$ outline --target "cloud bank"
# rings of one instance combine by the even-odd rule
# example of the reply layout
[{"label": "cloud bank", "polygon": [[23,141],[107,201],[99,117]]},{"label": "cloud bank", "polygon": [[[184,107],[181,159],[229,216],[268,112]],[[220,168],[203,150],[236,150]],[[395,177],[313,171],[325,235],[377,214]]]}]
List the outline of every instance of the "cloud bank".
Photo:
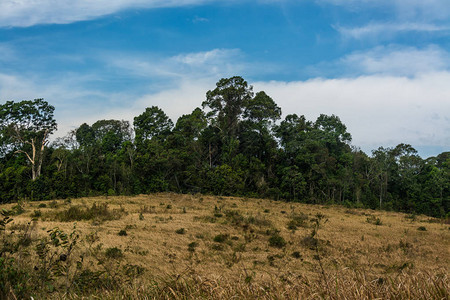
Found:
[{"label": "cloud bank", "polygon": [[303,114],[310,120],[315,120],[321,113],[338,115],[347,127],[353,138],[353,144],[360,147],[367,152],[380,146],[394,146],[400,143],[408,143],[416,147],[435,145],[440,145],[450,149],[450,100],[450,72],[431,73],[413,78],[374,75],[355,78],[325,79],[314,79],[306,81],[292,82],[261,82],[255,83],[256,90],[265,90],[282,107],[284,114],[294,113]]},{"label": "cloud bank", "polygon": [[198,5],[213,1],[214,0],[94,0],[2,0],[0,3],[0,27],[26,27],[41,24],[66,24],[79,21],[89,20],[118,12],[125,9],[170,7],[194,5]]}]

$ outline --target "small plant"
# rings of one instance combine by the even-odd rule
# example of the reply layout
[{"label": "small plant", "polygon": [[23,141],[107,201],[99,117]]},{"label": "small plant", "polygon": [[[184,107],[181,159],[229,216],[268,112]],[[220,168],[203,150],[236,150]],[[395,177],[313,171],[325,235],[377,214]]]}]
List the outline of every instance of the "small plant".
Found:
[{"label": "small plant", "polygon": [[34,219],[36,219],[42,216],[42,212],[39,210],[34,210],[33,214],[30,216]]},{"label": "small plant", "polygon": [[211,247],[212,250],[221,251],[225,250],[224,249],[224,248],[223,244],[213,244]]},{"label": "small plant", "polygon": [[44,203],[40,203],[38,206],[38,208],[45,208],[48,206]]},{"label": "small plant", "polygon": [[372,215],[366,219],[366,222],[370,224],[372,224],[378,226],[382,225],[383,224],[380,218],[376,217],[373,215]]},{"label": "small plant", "polygon": [[287,244],[284,238],[277,233],[275,233],[270,237],[268,241],[269,241],[269,246],[277,248],[282,248]]},{"label": "small plant", "polygon": [[413,222],[417,221],[417,217],[416,214],[413,213],[413,214],[406,215],[405,218],[411,220],[409,221]]},{"label": "small plant", "polygon": [[198,248],[198,243],[196,242],[192,242],[188,244],[188,251],[191,252],[195,252],[196,248],[197,246]]},{"label": "small plant", "polygon": [[185,234],[186,232],[187,231],[183,228],[179,228],[181,229],[177,229],[175,232],[178,234]]},{"label": "small plant", "polygon": [[425,226],[421,226],[416,229],[419,231],[427,231],[426,227]]},{"label": "small plant", "polygon": [[299,251],[296,251],[291,254],[291,255],[293,258],[300,259],[302,257]]},{"label": "small plant", "polygon": [[118,234],[120,236],[127,236],[128,235],[126,231],[127,230],[120,230]]},{"label": "small plant", "polygon": [[116,259],[120,259],[124,257],[124,255],[121,249],[116,247],[110,247],[105,250],[105,255],[107,258]]},{"label": "small plant", "polygon": [[119,209],[115,209],[111,210],[106,203],[100,204],[95,203],[89,208],[84,208],[77,206],[71,206],[66,210],[56,213],[56,219],[62,222],[66,222],[86,220],[95,220],[99,222],[114,220],[120,219],[125,213],[125,211],[123,208]]},{"label": "small plant", "polygon": [[308,227],[307,219],[308,220],[309,217],[306,214],[302,213],[299,214],[294,214],[291,216],[291,220],[288,222],[287,227],[289,229],[294,231],[300,227]]},{"label": "small plant", "polygon": [[227,234],[218,234],[220,235],[216,235],[213,240],[215,242],[222,243],[226,241],[229,237],[229,235]]},{"label": "small plant", "polygon": [[15,215],[19,215],[25,212],[25,210],[21,204],[20,203],[16,205],[12,208],[11,214]]},{"label": "small plant", "polygon": [[139,216],[139,220],[142,220],[140,221],[144,220],[144,216],[143,213],[140,213]]}]

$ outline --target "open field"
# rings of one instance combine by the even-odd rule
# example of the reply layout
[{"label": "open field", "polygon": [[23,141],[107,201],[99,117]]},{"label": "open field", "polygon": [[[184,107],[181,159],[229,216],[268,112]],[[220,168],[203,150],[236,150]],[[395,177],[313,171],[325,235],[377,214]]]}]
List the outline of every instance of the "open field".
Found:
[{"label": "open field", "polygon": [[[24,210],[11,217],[15,220],[7,225],[3,238],[10,237],[13,230],[18,237],[21,231],[29,237],[31,246],[49,235],[48,231],[57,227],[66,233],[77,232],[79,237],[74,247],[48,245],[46,262],[50,269],[52,263],[62,265],[51,260],[52,251],[68,252],[65,273],[54,281],[51,288],[32,295],[76,298],[89,295],[93,298],[232,298],[336,298],[449,299],[448,273],[450,266],[450,225],[443,221],[424,216],[332,206],[312,205],[257,199],[195,195],[156,194],[131,197],[103,197],[41,202],[29,202],[20,204]],[[100,272],[88,278],[91,283],[98,279],[98,286],[74,289],[72,282],[82,285],[80,274],[87,269]],[[30,264],[42,264],[42,259],[29,254],[26,258]],[[18,211],[16,204],[0,206],[11,211]],[[68,245],[77,238],[74,234],[68,241]],[[57,289],[58,284],[65,286],[65,290]],[[19,250],[12,257],[23,255]]]}]

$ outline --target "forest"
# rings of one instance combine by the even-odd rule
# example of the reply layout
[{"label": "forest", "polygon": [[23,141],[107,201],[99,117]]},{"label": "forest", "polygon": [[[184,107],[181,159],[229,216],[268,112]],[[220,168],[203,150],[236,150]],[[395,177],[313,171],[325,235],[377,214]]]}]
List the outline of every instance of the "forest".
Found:
[{"label": "forest", "polygon": [[242,77],[221,78],[214,89],[208,91],[200,107],[180,117],[175,123],[157,106],[148,107],[131,122],[123,120],[99,120],[92,124],[82,124],[62,138],[49,139],[57,128],[57,122],[54,118],[54,107],[43,99],[27,100],[18,102],[8,101],[0,106],[0,203],[7,203],[25,199],[32,201],[106,195],[106,196],[147,194],[156,192],[197,193],[230,196],[258,197],[315,204],[340,204],[345,206],[399,211],[448,218],[450,209],[450,152],[443,152],[435,157],[421,158],[412,146],[403,143],[391,148],[380,147],[368,155],[351,144],[351,135],[338,116],[321,114],[315,121],[307,120],[304,115],[290,114],[283,119],[281,109],[270,96],[263,91],[256,92]]}]

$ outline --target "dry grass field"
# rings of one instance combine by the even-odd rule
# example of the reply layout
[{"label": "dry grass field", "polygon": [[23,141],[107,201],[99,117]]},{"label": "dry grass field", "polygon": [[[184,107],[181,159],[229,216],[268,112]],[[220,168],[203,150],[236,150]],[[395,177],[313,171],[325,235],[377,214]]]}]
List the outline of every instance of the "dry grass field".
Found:
[{"label": "dry grass field", "polygon": [[[68,234],[75,232],[80,235],[73,247],[49,248],[48,256],[52,255],[51,249],[68,253],[66,272],[57,281],[67,280],[65,290],[42,289],[33,298],[51,298],[128,299],[198,299],[262,299],[449,299],[450,225],[443,221],[424,216],[360,209],[350,209],[339,206],[310,205],[269,200],[197,195],[156,194],[131,197],[103,197],[41,202],[22,203],[23,212],[12,217],[13,221],[7,225],[3,235],[8,236],[13,231],[26,233],[31,241],[37,241],[49,236],[49,230],[57,228]],[[38,259],[29,254],[27,264],[39,264]],[[0,207],[13,211],[16,203]],[[45,259],[50,267],[52,257]],[[86,268],[93,271],[83,273]],[[13,291],[8,297],[14,298]]]}]

